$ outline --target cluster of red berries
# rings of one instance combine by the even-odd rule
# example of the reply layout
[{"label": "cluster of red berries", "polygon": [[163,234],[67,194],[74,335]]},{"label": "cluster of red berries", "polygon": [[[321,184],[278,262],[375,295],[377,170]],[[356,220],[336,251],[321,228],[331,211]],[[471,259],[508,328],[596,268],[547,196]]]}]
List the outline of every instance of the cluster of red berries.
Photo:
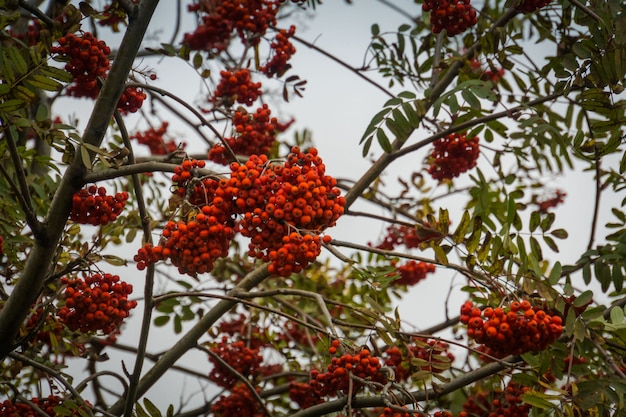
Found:
[{"label": "cluster of red berries", "polygon": [[265,415],[257,400],[248,387],[242,383],[238,383],[232,387],[230,395],[222,395],[211,407],[211,414],[217,416],[257,417],[264,417]]},{"label": "cluster of red berries", "polygon": [[[219,357],[233,369],[240,373],[242,376],[247,377],[254,375],[260,366],[263,359],[258,349],[254,349],[247,346],[245,342],[241,340],[235,341],[230,340],[227,336],[223,336],[221,341],[215,346],[209,349]],[[238,379],[232,372],[210,356],[209,359],[214,366],[209,375],[209,379],[222,387],[229,389],[234,386]]]},{"label": "cluster of red berries", "polygon": [[429,157],[429,167],[428,171],[432,178],[440,181],[446,179],[451,179],[475,167],[480,153],[479,142],[478,137],[468,138],[465,135],[457,133],[453,133],[445,137],[437,140],[433,144],[434,148]]},{"label": "cluster of red berries", "polygon": [[[424,413],[406,412],[402,412],[393,409],[389,407],[385,407],[379,417],[414,417],[412,416],[420,417],[424,417]],[[437,411],[432,414],[432,417],[451,417],[454,415],[449,411]],[[400,408],[406,408],[404,405]]]},{"label": "cluster of red berries", "polygon": [[239,317],[228,320],[221,321],[216,328],[217,334],[235,336],[244,341],[246,345],[252,349],[258,349],[269,344],[264,331],[258,326],[251,323],[249,318],[247,318],[243,313]]},{"label": "cluster of red berries", "polygon": [[505,72],[504,68],[497,69],[491,66],[487,69],[484,69],[480,61],[474,57],[470,60],[469,65],[473,73],[477,75],[484,80],[490,80],[493,84],[497,84],[503,76]]},{"label": "cluster of red berries", "polygon": [[[271,164],[266,155],[252,155],[244,165],[234,161],[230,166],[231,172],[230,179],[208,177],[201,180],[193,180],[192,169],[205,167],[203,161],[184,161],[182,165],[176,168],[173,178],[176,188],[174,193],[196,207],[200,211],[193,220],[169,222],[163,234],[164,243],[154,247],[145,245],[135,257],[141,270],[149,263],[170,258],[182,273],[194,274],[210,271],[216,258],[227,256],[228,247],[236,231],[233,216],[242,216],[238,228],[242,235],[251,239],[248,255],[270,263],[268,271],[284,276],[299,272],[317,257],[321,251],[320,233],[328,227],[332,227],[343,212],[345,201],[336,185],[336,179],[325,174],[325,166],[314,148],[303,154],[298,147],[293,147],[285,164]],[[331,239],[325,236],[323,240],[327,242]]]},{"label": "cluster of red berries", "polygon": [[444,28],[448,36],[454,36],[463,32],[477,23],[476,12],[471,5],[469,0],[425,0],[421,9],[426,12],[431,12],[432,33],[440,33]]},{"label": "cluster of red berries", "polygon": [[413,260],[411,260],[406,263],[397,267],[397,270],[401,277],[392,282],[392,285],[401,285],[412,286],[426,278],[427,274],[435,272],[435,265],[427,262],[420,262]]},{"label": "cluster of red berries", "polygon": [[292,24],[288,31],[283,29],[278,32],[275,38],[275,40],[270,43],[270,47],[273,53],[272,57],[260,70],[269,77],[275,76],[279,77],[289,69],[288,61],[297,50],[289,40],[295,33],[296,28]]},{"label": "cluster of red berries", "polygon": [[144,101],[147,97],[146,93],[142,90],[136,87],[127,87],[122,93],[118,102],[117,107],[118,111],[124,114],[137,112],[141,108]]},{"label": "cluster of red berries", "polygon": [[[408,249],[418,248],[419,245],[429,240],[442,237],[441,235],[435,231],[431,231],[422,227],[414,227],[403,225],[392,225],[387,228],[387,233],[382,242],[375,246],[377,249],[388,250],[394,250],[398,245],[403,245]],[[430,225],[425,222],[423,227],[430,227]]]},{"label": "cluster of red berries", "polygon": [[554,195],[537,201],[535,203],[538,207],[539,211],[543,213],[547,213],[550,209],[556,207],[564,202],[564,198],[567,194],[562,191],[557,189],[554,193]]},{"label": "cluster of red berries", "polygon": [[[392,346],[386,349],[384,353],[384,362],[385,366],[393,368],[396,381],[405,381],[414,373],[420,371],[427,371],[435,373],[440,373],[449,368],[452,361],[454,361],[454,355],[449,351],[449,344],[441,340],[421,338],[415,338],[414,343],[406,347],[406,349],[401,349],[397,346]],[[413,358],[421,359],[428,362],[428,365],[415,366],[412,362]]]},{"label": "cluster of red berries", "polygon": [[40,20],[35,20],[30,22],[24,30],[19,32],[15,32],[12,28],[8,31],[11,37],[18,39],[30,46],[34,46],[39,42],[41,35],[42,26]]},{"label": "cluster of red berries", "polygon": [[237,0],[227,0],[216,2],[209,0],[200,0],[188,7],[188,11],[203,13],[201,22],[193,33],[184,34],[183,42],[193,50],[201,50],[211,52],[219,52],[225,50],[229,43],[232,32],[236,31],[244,45],[257,45],[269,26],[276,26],[276,16],[279,6],[279,0],[252,0],[244,2]]},{"label": "cluster of red berries", "polygon": [[98,77],[106,78],[107,73],[110,68],[110,63],[108,56],[111,51],[104,41],[96,39],[90,32],[86,32],[81,35],[68,34],[57,39],[59,46],[54,46],[50,49],[52,54],[57,54],[64,59],[68,60],[65,66],[66,70],[71,73],[74,79],[74,83],[67,90],[68,95],[76,97],[86,97],[94,99],[99,95]]},{"label": "cluster of red berries", "polygon": [[[30,404],[7,399],[0,403],[0,417],[38,417],[41,415],[39,411],[35,410]],[[36,397],[29,399],[30,403],[37,407],[48,415],[53,417],[59,415],[60,415],[55,408],[63,405],[63,400],[60,396],[54,395],[50,395],[45,398]],[[80,406],[74,409],[64,409],[62,416],[80,416],[85,414],[85,410]]]},{"label": "cluster of red berries", "polygon": [[70,330],[88,333],[100,330],[105,334],[111,333],[118,329],[124,319],[129,316],[129,311],[137,306],[137,301],[127,299],[132,292],[133,288],[131,284],[121,281],[119,276],[106,273],[104,274],[94,274],[84,278],[70,279],[65,277],[60,280],[66,287],[62,298],[63,302],[57,314],[60,321],[66,325]]},{"label": "cluster of red berries", "polygon": [[[136,139],[140,144],[148,146],[148,147],[152,155],[165,155],[173,152],[177,150],[178,146],[175,141],[168,140],[167,142],[164,138],[169,124],[168,122],[162,122],[161,126],[156,129],[152,127],[144,132],[139,132],[131,136],[131,139]],[[183,143],[180,148],[184,148],[185,144]]]},{"label": "cluster of red berries", "polygon": [[[325,229],[334,225],[339,217],[343,214],[345,201],[336,185],[336,181],[333,177],[325,175],[325,166],[314,147],[305,152],[294,146],[283,165],[268,164],[268,159],[264,154],[259,157],[252,156],[246,164],[231,163],[231,179],[239,182],[240,195],[236,202],[237,207],[243,215],[241,222],[241,234],[251,239],[248,255],[270,263],[269,271],[284,276],[299,272],[318,256],[321,251],[320,233]],[[330,242],[330,237],[324,235],[324,243]]]},{"label": "cluster of red berries", "polygon": [[139,270],[143,270],[150,263],[162,260],[170,259],[173,265],[177,267],[180,273],[192,275],[208,272],[213,269],[215,260],[227,256],[230,243],[235,235],[235,229],[218,221],[217,217],[210,215],[210,207],[206,206],[191,220],[168,221],[162,233],[163,243],[155,246],[147,244],[137,252],[134,258]]},{"label": "cluster of red berries", "polygon": [[[241,108],[233,114],[232,122],[233,128],[235,133],[233,137],[225,139],[230,148],[236,155],[249,156],[254,155],[269,154],[276,141],[276,134],[285,130],[291,125],[291,122],[285,124],[279,123],[275,117],[271,117],[271,112],[265,103],[263,106],[257,109],[255,113],[248,113],[245,109]],[[231,161],[231,157],[225,146],[221,144],[217,144],[209,150],[208,159],[217,163],[226,164]]]},{"label": "cluster of red berries", "polygon": [[562,334],[563,329],[561,316],[555,315],[550,315],[539,307],[533,307],[527,299],[520,302],[514,301],[506,308],[499,307],[495,308],[487,307],[481,310],[470,301],[465,302],[461,308],[460,321],[468,326],[468,336],[486,347],[486,353],[499,358],[509,355],[518,355],[528,352],[544,350]]},{"label": "cluster of red berries", "polygon": [[72,198],[72,209],[70,215],[71,220],[81,224],[101,225],[105,225],[116,220],[123,210],[129,197],[128,191],[119,192],[114,195],[107,195],[107,190],[103,187],[98,187],[94,184],[77,191]]},{"label": "cluster of red berries", "polygon": [[531,406],[523,402],[521,396],[531,388],[522,386],[511,380],[507,385],[504,391],[500,388],[487,392],[481,391],[468,397],[463,406],[463,411],[459,412],[459,417],[469,417],[478,415],[488,417],[510,416],[511,417],[528,417]]},{"label": "cluster of red berries", "polygon": [[1,237],[0,235],[0,254],[1,256],[4,252],[4,250],[3,243],[4,245],[3,239],[2,235]]},{"label": "cluster of red berries", "polygon": [[[340,392],[347,394],[351,384],[350,380],[352,375],[365,380],[369,380],[380,383],[386,383],[387,376],[380,372],[381,362],[379,358],[372,356],[368,349],[363,349],[355,354],[347,353],[339,357],[333,357],[325,372],[320,372],[314,368],[310,374],[310,385],[312,390],[318,395],[322,397],[327,396],[333,396]],[[352,392],[355,392],[363,385],[354,379],[352,382]],[[339,340],[334,340],[331,347],[335,352],[339,345]]]},{"label": "cluster of red berries", "polygon": [[525,13],[531,13],[550,4],[554,0],[523,0],[517,6],[513,7],[518,11]]},{"label": "cluster of red berries", "polygon": [[235,71],[223,70],[219,73],[221,78],[214,93],[213,101],[219,105],[223,105],[229,107],[237,103],[245,105],[252,105],[262,93],[260,89],[261,82],[252,82],[250,70],[244,68]]}]

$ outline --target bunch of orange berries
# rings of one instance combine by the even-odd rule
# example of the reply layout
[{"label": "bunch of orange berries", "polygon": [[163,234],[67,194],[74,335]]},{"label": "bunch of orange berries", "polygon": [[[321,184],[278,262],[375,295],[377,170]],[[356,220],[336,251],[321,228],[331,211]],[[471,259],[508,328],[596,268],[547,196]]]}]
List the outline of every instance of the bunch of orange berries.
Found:
[{"label": "bunch of orange berries", "polygon": [[72,207],[70,215],[71,220],[81,224],[101,225],[105,225],[116,220],[123,210],[129,197],[128,191],[119,192],[114,195],[107,195],[107,190],[103,187],[98,187],[94,184],[77,191],[72,198]]},{"label": "bunch of orange berries", "polygon": [[445,137],[437,140],[433,143],[434,147],[429,157],[429,167],[428,171],[432,178],[440,181],[446,179],[451,179],[475,167],[480,153],[479,142],[478,137],[468,138],[465,134],[453,133]]},{"label": "bunch of orange berries", "polygon": [[488,307],[481,309],[477,307],[470,301],[465,302],[461,308],[460,321],[468,326],[468,336],[487,348],[485,353],[497,357],[503,357],[509,355],[519,355],[527,352],[544,350],[558,338],[563,332],[562,320],[560,316],[550,314],[537,306],[533,307],[528,300],[510,302],[509,306],[505,308],[500,307],[494,308]]},{"label": "bunch of orange berries", "polygon": [[119,276],[106,273],[101,275],[97,273],[83,278],[71,279],[63,277],[60,282],[66,286],[62,299],[62,306],[57,313],[59,320],[71,330],[86,333],[94,332],[99,330],[106,334],[111,333],[118,329],[124,319],[129,316],[129,311],[137,306],[137,301],[127,299],[132,292],[133,288],[131,284],[121,281]]}]

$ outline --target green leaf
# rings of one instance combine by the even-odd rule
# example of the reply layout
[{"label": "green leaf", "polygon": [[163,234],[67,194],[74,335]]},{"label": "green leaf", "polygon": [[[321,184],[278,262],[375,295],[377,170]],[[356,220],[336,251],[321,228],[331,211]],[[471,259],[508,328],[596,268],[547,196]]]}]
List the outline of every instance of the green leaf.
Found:
[{"label": "green leaf", "polygon": [[149,414],[153,417],[162,417],[162,415],[160,411],[151,401],[146,398],[144,398],[144,405]]},{"label": "green leaf", "polygon": [[48,91],[57,91],[62,88],[62,84],[55,80],[41,75],[34,75],[25,80],[25,83],[33,87]]},{"label": "green leaf", "polygon": [[624,323],[625,315],[624,316],[624,311],[621,307],[617,306],[614,306],[610,311],[610,315],[611,323],[615,325],[622,324]]},{"label": "green leaf", "polygon": [[392,152],[392,147],[388,137],[387,136],[383,129],[379,129],[376,134],[377,139],[380,145],[384,152],[388,153]]},{"label": "green leaf", "polygon": [[575,307],[582,307],[592,301],[593,297],[593,292],[590,290],[586,290],[578,296],[575,299],[572,304]]},{"label": "green leaf", "polygon": [[379,35],[380,31],[380,28],[378,24],[373,24],[371,27],[371,33],[374,37]]},{"label": "green leaf", "polygon": [[568,236],[568,232],[564,229],[555,229],[550,232],[551,235],[559,239],[566,239]]},{"label": "green leaf", "polygon": [[549,283],[552,285],[556,285],[560,279],[562,271],[562,267],[560,263],[560,262],[557,261],[553,267],[549,275]]},{"label": "green leaf", "polygon": [[453,240],[455,244],[460,244],[463,240],[466,233],[469,227],[471,219],[468,211],[466,210],[463,214],[460,222],[453,234]]},{"label": "green leaf", "polygon": [[164,315],[165,316],[161,316],[155,317],[154,321],[154,325],[158,327],[160,327],[166,325],[170,320],[170,316]]},{"label": "green leaf", "polygon": [[147,413],[146,412],[140,404],[138,401],[135,406],[135,411],[137,415],[137,417],[149,417],[151,416]]},{"label": "green leaf", "polygon": [[548,409],[555,408],[554,404],[545,399],[544,395],[546,395],[534,390],[529,390],[522,394],[521,398],[523,402],[535,407],[542,409]]}]

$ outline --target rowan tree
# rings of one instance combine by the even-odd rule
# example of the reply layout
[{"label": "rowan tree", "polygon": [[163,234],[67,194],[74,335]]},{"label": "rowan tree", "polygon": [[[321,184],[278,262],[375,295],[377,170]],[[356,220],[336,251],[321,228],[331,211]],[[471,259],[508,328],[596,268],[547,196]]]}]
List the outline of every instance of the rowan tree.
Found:
[{"label": "rowan tree", "polygon": [[[625,141],[626,7],[620,0],[423,0],[380,3],[407,21],[395,29],[373,24],[362,64],[351,64],[300,35],[298,24],[328,5],[318,0],[52,1],[0,1],[0,396],[0,416],[324,416],[624,416],[626,331],[624,281],[626,269],[626,148]],[[306,98],[307,83],[292,60],[302,48],[318,54],[320,65],[334,65],[365,83],[361,101],[371,90],[389,96],[358,137],[340,139],[360,143],[361,155],[323,153],[316,145],[339,138],[314,138],[279,110]],[[593,180],[590,216],[567,201],[572,189],[553,187],[555,178],[566,178],[574,171]],[[446,297],[411,307],[414,314],[429,318],[429,327],[419,327],[399,310],[427,281],[449,286]],[[200,86],[193,102],[180,96],[181,78],[160,76],[161,63],[184,63]],[[371,162],[368,169],[344,179],[326,168],[331,159],[348,166],[363,158]],[[193,396],[170,383],[165,393],[154,386],[171,380],[175,372],[198,384]],[[153,19],[157,6],[176,11],[166,27]],[[155,24],[172,36],[155,44]],[[80,123],[70,109],[88,111],[88,121]],[[358,225],[359,233],[341,230],[342,221]],[[345,4],[346,13],[366,4]]]}]

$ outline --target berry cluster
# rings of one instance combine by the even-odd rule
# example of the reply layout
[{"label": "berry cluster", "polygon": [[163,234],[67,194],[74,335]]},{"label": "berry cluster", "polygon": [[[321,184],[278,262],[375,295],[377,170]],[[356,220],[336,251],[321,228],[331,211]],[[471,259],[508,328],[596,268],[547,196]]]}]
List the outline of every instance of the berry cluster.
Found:
[{"label": "berry cluster", "polygon": [[432,33],[440,33],[444,28],[448,36],[454,36],[463,32],[477,23],[476,11],[472,7],[469,0],[425,0],[421,9],[426,12],[431,12]]},{"label": "berry cluster", "polygon": [[[38,417],[42,414],[26,403],[18,402],[8,399],[0,403],[0,417]],[[36,397],[29,399],[30,402],[48,415],[53,417],[59,415],[60,415],[55,408],[63,405],[63,400],[60,396],[54,395],[50,395],[45,398]],[[72,409],[63,409],[63,416],[80,416],[86,414],[82,406]]]},{"label": "berry cluster", "polygon": [[[237,181],[240,192],[236,204],[243,217],[241,221],[241,234],[251,239],[248,255],[270,263],[269,271],[284,276],[299,272],[317,257],[321,251],[321,244],[319,235],[325,228],[333,226],[343,213],[345,201],[336,185],[336,180],[332,177],[325,175],[325,166],[314,147],[304,154],[298,147],[293,147],[284,165],[269,165],[265,154],[258,157],[252,156],[246,164],[231,163],[231,180]],[[325,236],[323,240],[327,243],[331,237]],[[301,231],[309,232],[302,235]]]},{"label": "berry cluster", "polygon": [[111,51],[104,41],[99,40],[90,33],[86,32],[81,35],[68,34],[58,39],[59,46],[54,46],[50,49],[52,54],[57,54],[64,60],[68,61],[65,66],[66,70],[71,73],[74,79],[74,83],[67,90],[68,95],[76,97],[86,97],[94,99],[99,95],[98,77],[106,78],[107,73],[110,68],[110,63],[108,56]]},{"label": "berry cluster", "polygon": [[556,207],[564,202],[564,198],[567,194],[562,191],[557,189],[554,193],[554,195],[537,201],[535,203],[538,207],[539,211],[543,213],[547,213],[550,209]]},{"label": "berry cluster", "polygon": [[[325,372],[322,373],[315,369],[312,370],[310,376],[310,385],[313,391],[319,396],[334,396],[339,392],[348,393],[350,385],[351,374],[362,379],[369,380],[380,383],[386,383],[386,376],[379,372],[381,365],[379,358],[372,356],[368,349],[363,349],[355,354],[351,354],[347,353],[339,357],[333,357]],[[354,393],[362,386],[360,382],[353,380],[351,385]],[[334,340],[331,347],[336,349],[339,345],[339,340]]]},{"label": "berry cluster", "polygon": [[274,41],[270,43],[270,47],[273,52],[272,58],[266,64],[259,69],[269,77],[275,76],[279,77],[287,71],[291,66],[287,63],[291,57],[296,51],[295,47],[293,45],[289,40],[295,33],[295,26],[291,25],[289,30],[280,30],[277,34]]},{"label": "berry cluster", "polygon": [[486,353],[496,357],[503,357],[509,355],[518,355],[527,352],[544,350],[560,336],[563,330],[561,317],[547,313],[539,307],[532,307],[529,301],[525,300],[520,302],[514,301],[505,309],[500,307],[496,308],[487,307],[481,310],[470,301],[465,302],[461,308],[460,321],[468,326],[468,336],[486,347]]},{"label": "berry cluster", "polygon": [[69,279],[65,276],[61,281],[66,287],[62,298],[64,302],[57,313],[59,320],[71,330],[85,333],[94,332],[100,330],[105,334],[111,333],[118,329],[124,319],[129,316],[129,311],[137,306],[137,302],[133,300],[128,300],[128,295],[132,293],[132,285],[120,280],[119,276],[106,273],[88,276],[83,279]]},{"label": "berry cluster", "polygon": [[294,147],[284,164],[270,164],[266,155],[252,155],[244,165],[234,161],[230,166],[231,172],[230,179],[217,179],[210,177],[199,180],[194,180],[192,170],[205,166],[203,161],[184,161],[182,165],[176,168],[173,178],[176,187],[174,193],[201,211],[193,220],[169,222],[163,234],[164,243],[154,247],[145,245],[135,257],[141,270],[149,263],[170,258],[182,273],[194,274],[210,271],[216,258],[225,257],[236,230],[233,216],[242,216],[238,229],[242,235],[251,239],[248,255],[270,263],[268,271],[284,276],[299,272],[317,257],[322,249],[320,240],[329,241],[329,237],[320,238],[320,234],[328,227],[333,226],[343,211],[345,201],[336,185],[336,180],[325,174],[325,166],[314,148],[303,154],[298,147]]},{"label": "berry cluster", "polygon": [[497,69],[490,65],[489,69],[484,69],[480,61],[476,57],[472,57],[469,63],[470,68],[473,74],[475,74],[484,80],[490,80],[493,84],[497,84],[503,76],[505,72],[504,68]]},{"label": "berry cluster", "polygon": [[427,262],[420,262],[413,260],[411,260],[406,263],[396,268],[401,277],[392,282],[392,285],[402,285],[411,286],[416,284],[426,278],[426,274],[435,272],[435,265]]},{"label": "berry cluster", "polygon": [[70,215],[71,220],[81,224],[101,225],[105,225],[116,220],[123,210],[129,197],[128,191],[119,192],[114,195],[107,195],[105,188],[92,185],[78,191],[72,198],[72,209]]},{"label": "berry cluster", "polygon": [[500,388],[487,392],[481,391],[468,397],[463,406],[463,411],[459,412],[459,417],[484,416],[495,417],[499,416],[522,417],[528,417],[531,406],[523,402],[521,398],[522,394],[530,390],[530,387],[523,387],[511,380],[507,385],[504,391]]},{"label": "berry cluster", "polygon": [[[224,139],[236,155],[249,156],[254,154],[259,155],[269,153],[276,141],[276,134],[285,130],[290,126],[291,122],[284,124],[278,122],[276,118],[271,117],[271,112],[266,103],[252,114],[241,108],[233,114],[232,123],[235,134],[233,137]],[[230,156],[225,146],[221,144],[217,144],[209,150],[208,159],[221,164],[227,164],[230,160]]]},{"label": "berry cluster", "polygon": [[142,106],[143,102],[147,97],[146,93],[140,89],[136,87],[127,87],[122,93],[118,102],[117,106],[117,110],[124,114],[133,113],[137,112]]},{"label": "berry cluster", "polygon": [[523,0],[518,5],[514,7],[517,11],[525,13],[531,13],[550,4],[554,0]]},{"label": "berry cluster", "polygon": [[30,46],[36,45],[39,41],[41,37],[41,33],[42,27],[40,20],[35,20],[30,22],[26,28],[22,31],[16,32],[12,28],[8,31],[11,37],[18,39]]},{"label": "berry cluster", "polygon": [[256,417],[264,417],[265,415],[253,394],[245,384],[239,383],[233,387],[229,396],[222,396],[211,406],[211,414],[218,416]]},{"label": "berry cluster", "polygon": [[[164,139],[169,123],[167,122],[162,122],[161,126],[156,129],[151,127],[145,132],[139,132],[131,136],[131,139],[136,139],[141,144],[148,146],[152,155],[165,155],[173,152],[179,149],[175,141],[167,141]],[[185,144],[183,143],[181,147],[184,148]]]},{"label": "berry cluster", "polygon": [[306,382],[291,381],[289,388],[289,398],[298,405],[300,409],[305,409],[315,405],[320,404],[324,401],[313,389],[310,383]]},{"label": "berry cluster", "polygon": [[202,13],[202,21],[193,33],[185,33],[183,41],[192,50],[201,50],[211,52],[221,52],[228,46],[232,32],[236,31],[244,45],[256,46],[269,27],[276,25],[276,16],[279,6],[279,0],[252,0],[244,2],[237,0],[227,0],[216,2],[209,0],[200,0],[188,7],[189,11]]},{"label": "berry cluster", "polygon": [[260,89],[261,82],[252,82],[250,70],[246,69],[240,69],[233,72],[228,70],[224,70],[220,72],[221,79],[215,90],[212,102],[229,107],[237,102],[244,105],[252,105],[262,93]]},{"label": "berry cluster", "polygon": [[[260,366],[263,359],[258,349],[249,348],[244,341],[240,340],[232,342],[227,336],[223,336],[221,341],[215,346],[209,349],[214,353],[232,368],[245,377],[254,375]],[[214,366],[209,375],[209,379],[222,387],[229,389],[234,386],[238,379],[229,369],[211,357],[208,357]]]},{"label": "berry cluster", "polygon": [[423,227],[412,227],[404,225],[392,225],[387,228],[387,233],[382,242],[375,246],[377,249],[388,250],[393,250],[400,245],[404,245],[407,249],[418,248],[420,244],[432,239],[441,238],[441,234],[433,230],[427,230],[431,227],[427,222],[423,222]]},{"label": "berry cluster", "polygon": [[4,245],[3,247],[4,243],[3,238],[4,237],[0,236],[0,255],[4,254]]},{"label": "berry cluster", "polygon": [[[405,381],[414,373],[420,371],[427,371],[435,373],[439,373],[450,368],[450,364],[454,359],[454,355],[450,352],[448,352],[449,344],[440,340],[421,338],[415,338],[414,343],[410,345],[405,349],[401,349],[397,346],[392,346],[385,350],[384,364],[388,367],[393,367],[396,381]],[[429,363],[427,365],[415,366],[411,360],[415,358],[420,359]]]},{"label": "berry cluster", "polygon": [[443,138],[439,139],[433,143],[434,148],[429,157],[429,167],[428,171],[432,178],[436,180],[452,179],[469,170],[476,166],[478,157],[480,152],[478,141],[478,137],[468,138],[465,135],[457,133],[453,133]]}]

